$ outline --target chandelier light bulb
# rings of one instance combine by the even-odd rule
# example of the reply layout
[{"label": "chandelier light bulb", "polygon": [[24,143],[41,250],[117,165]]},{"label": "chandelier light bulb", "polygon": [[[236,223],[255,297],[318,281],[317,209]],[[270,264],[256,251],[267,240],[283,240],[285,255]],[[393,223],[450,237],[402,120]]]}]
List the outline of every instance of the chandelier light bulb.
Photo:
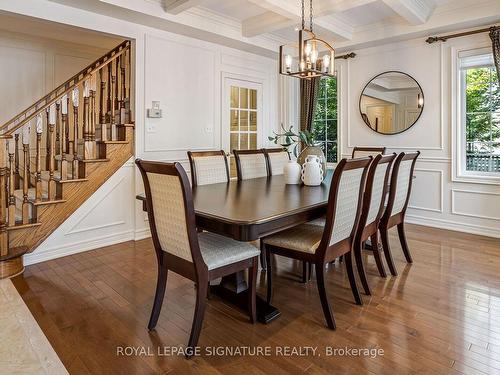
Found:
[{"label": "chandelier light bulb", "polygon": [[289,73],[291,72],[292,62],[292,56],[288,54],[286,55],[285,56],[285,62],[286,72]]},{"label": "chandelier light bulb", "polygon": [[311,53],[311,60],[312,64],[316,64],[318,57],[318,51],[315,49],[313,49]]},{"label": "chandelier light bulb", "polygon": [[324,57],[323,55],[323,65],[325,73],[327,73],[329,72],[330,64],[330,57],[329,55],[325,55]]}]

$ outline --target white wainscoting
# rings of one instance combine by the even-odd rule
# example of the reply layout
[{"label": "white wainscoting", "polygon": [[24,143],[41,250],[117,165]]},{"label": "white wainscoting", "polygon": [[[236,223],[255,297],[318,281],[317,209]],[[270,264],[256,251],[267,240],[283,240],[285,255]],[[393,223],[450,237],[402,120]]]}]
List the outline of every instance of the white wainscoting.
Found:
[{"label": "white wainscoting", "polygon": [[134,215],[135,195],[134,176],[135,166],[132,160],[129,160],[59,227],[32,253],[25,256],[25,261],[28,265],[109,245],[135,239],[135,219]]}]

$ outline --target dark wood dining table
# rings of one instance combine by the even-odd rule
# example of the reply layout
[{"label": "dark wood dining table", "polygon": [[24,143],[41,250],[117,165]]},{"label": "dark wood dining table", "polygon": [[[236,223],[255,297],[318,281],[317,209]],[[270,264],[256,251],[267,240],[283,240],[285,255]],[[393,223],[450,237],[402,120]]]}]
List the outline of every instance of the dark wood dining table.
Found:
[{"label": "dark wood dining table", "polygon": [[[329,169],[322,184],[314,187],[302,185],[286,185],[283,174],[268,177],[199,186],[193,187],[193,197],[197,228],[229,237],[239,241],[254,241],[274,233],[320,217],[325,214],[333,171]],[[220,284],[211,288],[215,293],[225,299],[245,309],[247,302],[246,293],[248,289],[242,272],[231,276],[223,278]],[[280,314],[279,310],[268,304],[262,298],[257,298],[257,315],[260,322],[267,323],[277,318]],[[142,201],[144,210],[148,211],[144,194],[139,194],[136,198]]]}]

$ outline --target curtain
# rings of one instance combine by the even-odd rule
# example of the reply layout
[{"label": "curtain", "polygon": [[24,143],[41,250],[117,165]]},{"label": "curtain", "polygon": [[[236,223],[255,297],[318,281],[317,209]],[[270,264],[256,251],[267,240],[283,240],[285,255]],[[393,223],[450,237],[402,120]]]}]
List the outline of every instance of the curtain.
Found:
[{"label": "curtain", "polygon": [[500,81],[500,27],[491,27],[490,30],[490,37],[492,41],[493,52],[496,69],[499,81]]},{"label": "curtain", "polygon": [[311,131],[315,113],[318,96],[320,80],[320,77],[316,77],[309,79],[300,79],[300,130],[305,131],[303,130]]}]

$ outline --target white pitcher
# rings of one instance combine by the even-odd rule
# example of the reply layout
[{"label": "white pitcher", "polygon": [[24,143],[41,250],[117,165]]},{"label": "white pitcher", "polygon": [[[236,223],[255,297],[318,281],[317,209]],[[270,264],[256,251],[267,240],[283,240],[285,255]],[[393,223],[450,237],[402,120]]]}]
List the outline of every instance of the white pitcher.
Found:
[{"label": "white pitcher", "polygon": [[304,184],[308,186],[319,186],[322,182],[324,178],[323,169],[322,171],[321,161],[319,157],[315,155],[310,155],[306,157],[305,162],[302,167],[302,171],[301,178]]}]

